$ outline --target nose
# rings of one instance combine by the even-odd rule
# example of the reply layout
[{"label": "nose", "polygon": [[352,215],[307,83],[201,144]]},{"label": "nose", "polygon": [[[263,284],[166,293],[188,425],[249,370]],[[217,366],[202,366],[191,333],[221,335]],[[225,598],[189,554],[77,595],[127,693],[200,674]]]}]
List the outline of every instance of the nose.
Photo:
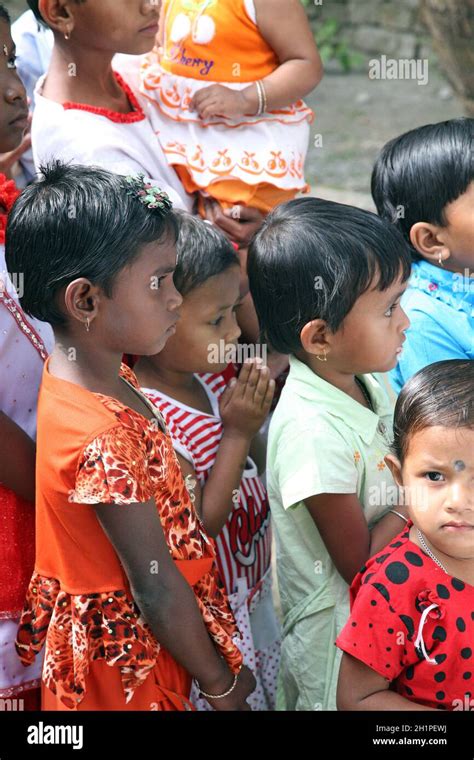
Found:
[{"label": "nose", "polygon": [[225,337],[225,343],[235,343],[241,335],[241,330],[238,324],[234,313],[233,316],[232,325]]},{"label": "nose", "polygon": [[3,97],[5,102],[11,105],[15,104],[16,101],[23,101],[26,107],[27,103],[26,98],[26,92],[22,82],[17,74],[15,70],[11,70],[4,90]]},{"label": "nose", "polygon": [[445,501],[445,506],[448,510],[457,512],[467,510],[465,509],[472,510],[474,505],[473,500],[472,486],[459,482],[453,482],[448,488]]},{"label": "nose", "polygon": [[168,300],[167,307],[169,311],[175,311],[182,305],[183,301],[183,297],[179,292],[174,285],[172,278],[171,278],[171,289]]},{"label": "nose", "polygon": [[400,308],[401,314],[401,319],[400,332],[405,332],[410,326],[410,321],[406,313],[403,309],[402,307]]},{"label": "nose", "polygon": [[146,16],[152,14],[159,18],[161,7],[161,0],[146,0],[142,5],[142,15]]}]

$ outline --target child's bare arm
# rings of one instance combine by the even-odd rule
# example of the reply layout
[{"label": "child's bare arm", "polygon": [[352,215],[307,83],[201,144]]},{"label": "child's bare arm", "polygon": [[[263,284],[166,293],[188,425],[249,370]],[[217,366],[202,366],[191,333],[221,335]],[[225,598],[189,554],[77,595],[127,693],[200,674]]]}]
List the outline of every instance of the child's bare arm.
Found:
[{"label": "child's bare arm", "polygon": [[433,711],[434,709],[413,702],[393,691],[389,690],[390,682],[359,660],[343,652],[337,690],[337,707],[339,711]]},{"label": "child's bare arm", "polygon": [[[244,362],[238,378],[232,386],[228,386],[220,399],[220,410],[224,428],[214,464],[205,485],[202,490],[197,483],[194,491],[196,508],[209,534],[213,537],[217,536],[226,522],[232,509],[234,491],[239,491],[240,483],[252,440],[263,423],[269,411],[274,391],[274,381],[271,380],[267,369],[258,369],[256,362]],[[184,474],[196,475],[191,465],[180,457],[180,463]]]},{"label": "child's bare arm", "polygon": [[[274,51],[280,64],[274,71],[263,79],[265,90],[267,111],[289,106],[312,91],[322,79],[323,68],[320,56],[304,10],[299,0],[255,0],[258,27],[263,37]],[[190,107],[198,112],[200,117],[205,120],[217,115],[233,118],[247,114],[256,114],[259,104],[257,85],[253,83],[240,90],[234,90],[223,85],[217,84],[204,87],[195,93]]]},{"label": "child's bare arm", "polygon": [[[299,0],[254,0],[259,30],[264,38],[277,55],[280,66],[264,79],[268,110],[287,106],[311,92],[321,80],[323,73],[322,62],[304,9]],[[255,111],[259,101],[255,101]]]},{"label": "child's bare arm", "polygon": [[[227,665],[216,650],[203,622],[193,591],[173,562],[164,535],[154,499],[144,503],[126,505],[104,504],[96,505],[95,509],[99,521],[117,552],[129,580],[133,597],[156,638],[189,673],[197,679],[202,689],[211,694],[221,694],[232,685],[233,677]],[[228,697],[210,702],[216,709],[231,710],[241,710],[250,709],[245,701],[254,688],[255,682],[250,672],[243,668],[236,687]]]},{"label": "child's bare arm", "polygon": [[2,412],[0,412],[0,482],[12,490],[21,497],[30,501],[34,501],[35,495],[35,455],[36,451],[34,442],[15,422]]},{"label": "child's bare arm", "polygon": [[346,582],[350,584],[357,573],[369,557],[377,553],[397,535],[403,527],[402,521],[397,516],[390,513],[383,517],[370,532],[362,507],[356,494],[319,494],[303,500],[337,569]]}]

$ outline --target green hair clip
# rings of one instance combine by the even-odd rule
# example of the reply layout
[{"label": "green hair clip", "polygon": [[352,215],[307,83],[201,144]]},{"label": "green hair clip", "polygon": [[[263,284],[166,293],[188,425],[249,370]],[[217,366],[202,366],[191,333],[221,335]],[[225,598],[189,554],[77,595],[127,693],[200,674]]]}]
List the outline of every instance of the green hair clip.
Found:
[{"label": "green hair clip", "polygon": [[144,205],[149,209],[159,209],[163,211],[168,211],[172,209],[172,203],[167,193],[146,180],[144,173],[139,175],[126,177],[126,184],[127,194],[136,197]]}]

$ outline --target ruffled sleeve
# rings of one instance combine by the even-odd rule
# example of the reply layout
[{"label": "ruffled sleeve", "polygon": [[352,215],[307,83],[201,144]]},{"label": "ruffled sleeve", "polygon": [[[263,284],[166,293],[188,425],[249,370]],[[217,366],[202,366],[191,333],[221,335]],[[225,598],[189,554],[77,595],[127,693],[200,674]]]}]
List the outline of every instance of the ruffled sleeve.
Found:
[{"label": "ruffled sleeve", "polygon": [[70,502],[86,504],[126,504],[146,502],[154,496],[157,483],[165,476],[164,462],[156,445],[152,446],[148,437],[141,431],[117,425],[102,434],[86,445],[81,454],[77,467],[74,491],[70,498]]}]

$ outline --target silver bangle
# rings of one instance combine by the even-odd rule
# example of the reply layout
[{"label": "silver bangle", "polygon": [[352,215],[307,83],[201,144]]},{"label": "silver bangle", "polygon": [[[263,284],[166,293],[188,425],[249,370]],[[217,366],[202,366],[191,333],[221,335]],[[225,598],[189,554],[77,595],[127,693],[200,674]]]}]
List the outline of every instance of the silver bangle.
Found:
[{"label": "silver bangle", "polygon": [[259,80],[258,79],[255,83],[257,91],[258,99],[258,108],[255,115],[259,116],[262,112],[263,106],[263,100],[262,93]]},{"label": "silver bangle", "polygon": [[199,686],[201,695],[208,699],[218,699],[223,698],[229,695],[234,689],[237,683],[239,673],[234,675],[233,682],[230,688],[225,692],[219,695],[213,695],[205,693]]},{"label": "silver bangle", "polygon": [[396,515],[402,519],[407,525],[409,521],[404,515],[403,515],[394,509],[391,509],[388,511]]}]

